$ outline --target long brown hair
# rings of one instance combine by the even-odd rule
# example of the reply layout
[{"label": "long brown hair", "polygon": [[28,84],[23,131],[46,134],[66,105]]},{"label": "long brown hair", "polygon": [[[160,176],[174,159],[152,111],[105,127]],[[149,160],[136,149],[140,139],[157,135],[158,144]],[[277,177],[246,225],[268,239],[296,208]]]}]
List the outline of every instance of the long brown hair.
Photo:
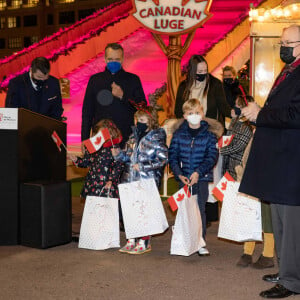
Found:
[{"label": "long brown hair", "polygon": [[[197,67],[198,63],[205,62],[208,68],[208,66],[207,62],[203,56],[199,55],[193,55],[190,59],[188,64],[187,75],[186,80],[187,84],[184,91],[183,96],[183,98],[184,102],[188,100],[191,88],[196,79],[197,69]],[[209,77],[207,74],[206,80],[206,84],[205,86],[203,95],[206,96],[208,92],[209,82]]]},{"label": "long brown hair", "polygon": [[99,131],[101,129],[107,128],[109,131],[111,138],[114,139],[118,138],[122,136],[120,131],[117,127],[112,120],[108,119],[103,119],[94,125],[92,132],[93,135],[96,135]]}]

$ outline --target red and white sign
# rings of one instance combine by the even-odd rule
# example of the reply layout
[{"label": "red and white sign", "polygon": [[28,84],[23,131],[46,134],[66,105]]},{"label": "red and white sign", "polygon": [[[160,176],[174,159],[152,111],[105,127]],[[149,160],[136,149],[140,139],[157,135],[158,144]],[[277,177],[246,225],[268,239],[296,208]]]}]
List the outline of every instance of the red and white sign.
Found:
[{"label": "red and white sign", "polygon": [[170,206],[172,211],[174,211],[178,209],[178,207],[177,203],[183,200],[184,198],[192,196],[191,195],[189,189],[187,185],[186,185],[182,188],[172,196],[169,198],[167,200]]},{"label": "red and white sign", "polygon": [[156,33],[165,34],[180,34],[188,32],[195,28],[199,27],[213,15],[209,11],[212,1],[212,0],[160,0],[133,0],[133,9],[132,14],[143,26]]},{"label": "red and white sign", "polygon": [[89,153],[93,153],[99,150],[104,143],[106,141],[111,138],[110,135],[109,131],[107,128],[103,128],[105,129],[99,131],[96,135],[87,140],[86,140],[83,142]]},{"label": "red and white sign", "polygon": [[221,148],[229,145],[232,141],[234,137],[234,135],[225,136],[225,135],[221,137],[218,141],[218,148]]},{"label": "red and white sign", "polygon": [[18,129],[18,109],[16,108],[0,108],[0,129],[5,129],[14,130]]},{"label": "red and white sign", "polygon": [[227,172],[226,172],[219,182],[212,191],[212,193],[219,201],[223,201],[224,197],[224,194],[227,189],[228,185],[228,182],[235,182],[234,178]]}]

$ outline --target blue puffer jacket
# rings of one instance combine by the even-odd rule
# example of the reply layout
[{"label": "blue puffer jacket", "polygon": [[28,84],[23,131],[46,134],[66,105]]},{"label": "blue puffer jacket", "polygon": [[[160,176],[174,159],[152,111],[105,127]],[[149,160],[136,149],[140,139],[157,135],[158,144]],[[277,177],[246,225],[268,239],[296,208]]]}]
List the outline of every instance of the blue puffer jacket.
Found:
[{"label": "blue puffer jacket", "polygon": [[204,181],[213,181],[213,175],[212,171],[218,157],[218,151],[216,147],[217,139],[215,135],[211,132],[207,130],[209,126],[207,122],[203,120],[201,122],[201,127],[199,133],[193,138],[189,132],[187,120],[185,120],[174,134],[169,149],[169,164],[177,180],[179,180],[178,176],[182,175],[189,178],[195,170],[199,175],[199,180]]},{"label": "blue puffer jacket", "polygon": [[[138,138],[137,136],[136,127],[133,128],[133,133],[130,137],[126,145],[126,149],[118,154],[115,158],[117,160],[126,163],[125,170],[122,175],[121,182],[129,182],[137,180],[141,178],[154,178],[156,182],[157,186],[159,186],[163,171],[168,159],[168,149],[166,145],[166,134],[163,128],[154,129],[150,131],[137,143]],[[132,167],[135,164],[139,164],[140,172],[135,171]]]}]

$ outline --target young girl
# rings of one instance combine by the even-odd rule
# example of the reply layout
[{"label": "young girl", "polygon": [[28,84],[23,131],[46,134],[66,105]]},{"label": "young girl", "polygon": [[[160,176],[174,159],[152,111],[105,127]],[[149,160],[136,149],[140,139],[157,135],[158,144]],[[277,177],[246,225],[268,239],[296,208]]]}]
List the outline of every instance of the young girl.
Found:
[{"label": "young girl", "polygon": [[[127,163],[120,182],[129,182],[137,180],[141,178],[154,178],[156,182],[157,186],[159,186],[165,164],[167,163],[168,150],[166,144],[166,134],[163,128],[158,128],[158,120],[156,110],[151,107],[139,107],[135,115],[135,123],[136,125],[133,129],[133,133],[130,137],[123,152],[118,149],[112,149],[112,152],[116,160]],[[142,254],[151,251],[150,236],[134,239],[129,239],[124,247],[118,250],[123,253],[136,254]]]},{"label": "young girl", "polygon": [[237,96],[235,103],[235,116],[232,120],[228,129],[227,135],[234,135],[234,136],[230,144],[219,149],[220,152],[223,156],[223,167],[222,169],[223,175],[227,170],[231,176],[237,181],[237,175],[235,169],[235,167],[241,163],[244,151],[250,140],[253,134],[252,128],[248,120],[241,116],[240,115],[240,109],[247,106],[247,102],[252,102],[254,101],[253,97],[249,96]]},{"label": "young girl", "polygon": [[[83,158],[70,156],[76,166],[83,168],[89,167],[89,171],[85,179],[85,182],[80,196],[85,199],[88,196],[108,196],[112,198],[118,198],[118,190],[117,185],[118,185],[120,176],[124,168],[123,164],[115,161],[111,153],[112,146],[117,145],[121,142],[122,138],[120,131],[112,121],[108,119],[103,119],[94,126],[92,134],[94,135],[104,128],[108,128],[111,138],[111,140],[106,141],[99,150],[91,154],[86,151]],[[109,190],[109,195],[107,195],[107,190]]]}]

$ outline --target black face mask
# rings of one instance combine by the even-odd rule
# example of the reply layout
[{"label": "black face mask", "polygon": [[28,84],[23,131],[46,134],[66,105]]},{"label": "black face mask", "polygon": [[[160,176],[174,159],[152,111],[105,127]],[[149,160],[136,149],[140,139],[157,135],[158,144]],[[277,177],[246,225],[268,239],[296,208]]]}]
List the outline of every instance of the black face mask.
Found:
[{"label": "black face mask", "polygon": [[45,81],[43,80],[38,80],[33,77],[32,78],[33,83],[37,86],[36,87],[37,90],[41,90],[44,85]]},{"label": "black face mask", "polygon": [[145,123],[137,122],[136,126],[137,128],[138,134],[140,135],[145,133],[148,128],[148,125]]},{"label": "black face mask", "polygon": [[234,82],[233,78],[224,78],[223,80],[224,84],[229,85],[230,85]]},{"label": "black face mask", "polygon": [[205,79],[207,75],[207,73],[203,74],[196,74],[196,80],[200,82],[203,82]]},{"label": "black face mask", "polygon": [[241,115],[241,109],[238,107],[234,106],[233,108],[236,115],[239,116]]},{"label": "black face mask", "polygon": [[281,46],[280,49],[280,58],[284,63],[289,64],[290,64],[295,61],[296,57],[293,56],[293,49],[295,48],[291,47]]}]

